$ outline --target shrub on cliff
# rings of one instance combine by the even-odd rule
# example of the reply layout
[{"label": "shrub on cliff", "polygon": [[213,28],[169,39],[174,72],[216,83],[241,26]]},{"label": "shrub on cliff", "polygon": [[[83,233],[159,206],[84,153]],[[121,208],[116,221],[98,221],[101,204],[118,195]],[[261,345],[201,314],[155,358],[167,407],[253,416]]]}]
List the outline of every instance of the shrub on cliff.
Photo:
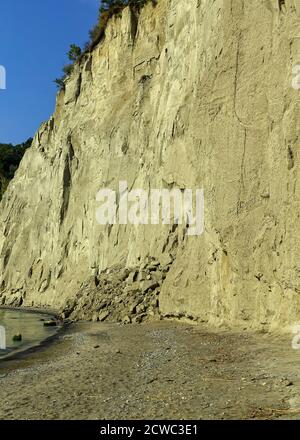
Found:
[{"label": "shrub on cliff", "polygon": [[[150,2],[154,5],[156,5],[158,0],[102,0],[99,11],[98,22],[89,32],[89,40],[86,44],[83,51],[79,46],[72,44],[68,53],[68,59],[74,63],[80,59],[86,52],[90,51],[101,41],[105,34],[105,30],[110,19],[114,16],[120,15],[123,9],[128,6],[138,12],[146,3]],[[73,64],[69,64],[63,68],[63,76],[54,80],[59,90],[63,90],[65,87],[65,81],[72,72],[73,68]]]},{"label": "shrub on cliff", "polygon": [[73,64],[69,64],[63,67],[63,76],[54,80],[54,81],[59,89],[60,90],[64,89],[65,85],[65,81],[66,79],[72,72],[74,63],[79,59],[82,53],[82,51],[80,47],[74,44],[71,44],[68,52],[67,55],[69,59]]},{"label": "shrub on cliff", "polygon": [[6,189],[9,182],[13,177],[26,150],[26,149],[30,147],[32,143],[32,139],[30,138],[24,143],[14,146],[10,144],[0,144],[0,201]]},{"label": "shrub on cliff", "polygon": [[98,22],[90,31],[90,41],[87,45],[87,49],[92,49],[95,45],[99,43],[104,36],[108,21],[114,16],[118,16],[124,8],[128,6],[137,11],[141,9],[146,3],[150,2],[154,5],[156,5],[158,0],[103,0],[100,7],[99,12]]},{"label": "shrub on cliff", "polygon": [[68,52],[68,57],[70,61],[76,62],[81,55],[81,51],[82,52],[80,47],[74,44],[71,44],[70,48]]}]

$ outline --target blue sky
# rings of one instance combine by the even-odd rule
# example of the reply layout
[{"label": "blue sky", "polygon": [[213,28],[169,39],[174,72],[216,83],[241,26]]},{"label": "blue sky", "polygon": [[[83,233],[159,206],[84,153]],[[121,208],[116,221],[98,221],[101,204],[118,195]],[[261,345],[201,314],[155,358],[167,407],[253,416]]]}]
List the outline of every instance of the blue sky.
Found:
[{"label": "blue sky", "polygon": [[88,39],[88,31],[96,23],[100,0],[1,0],[0,19],[0,65],[5,66],[7,78],[7,90],[0,90],[0,143],[17,143],[22,142],[33,135],[43,121],[47,120],[54,110],[56,90],[53,80],[61,75],[61,69],[67,62],[66,52],[72,42],[82,46]]}]

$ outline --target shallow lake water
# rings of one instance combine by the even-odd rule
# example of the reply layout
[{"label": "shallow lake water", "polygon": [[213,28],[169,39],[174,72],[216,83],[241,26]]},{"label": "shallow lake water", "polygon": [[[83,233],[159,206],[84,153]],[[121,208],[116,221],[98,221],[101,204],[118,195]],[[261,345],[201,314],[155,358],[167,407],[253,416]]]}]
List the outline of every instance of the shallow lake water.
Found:
[{"label": "shallow lake water", "polygon": [[[45,327],[44,322],[53,318],[52,317],[44,314],[31,312],[0,309],[0,328],[0,342],[3,341],[3,327],[5,330],[5,349],[0,349],[0,358],[17,351],[23,351],[23,350],[39,344],[44,340],[58,332],[58,327]],[[14,341],[13,337],[18,334],[22,335],[22,341]]]}]

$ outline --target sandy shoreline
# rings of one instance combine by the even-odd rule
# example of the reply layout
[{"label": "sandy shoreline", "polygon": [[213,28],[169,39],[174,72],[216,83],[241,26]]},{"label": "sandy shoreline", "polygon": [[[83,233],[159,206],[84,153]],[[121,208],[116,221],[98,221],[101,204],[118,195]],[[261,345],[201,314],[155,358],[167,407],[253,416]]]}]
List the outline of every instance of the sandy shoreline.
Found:
[{"label": "sandy shoreline", "polygon": [[20,311],[21,312],[34,313],[47,315],[55,317],[57,319],[59,319],[59,312],[55,309],[46,308],[32,307],[16,307],[1,305],[0,310]]},{"label": "sandy shoreline", "polygon": [[34,342],[26,344],[20,347],[5,355],[0,355],[0,362],[5,361],[19,359],[29,355],[34,352],[41,349],[42,347],[46,347],[57,339],[59,335],[63,333],[67,326],[68,322],[64,322],[59,316],[58,312],[52,309],[46,309],[23,307],[19,307],[1,306],[0,310],[15,312],[29,313],[43,317],[45,316],[46,319],[55,319],[57,323],[57,327],[54,327],[55,333],[48,336],[38,342]]},{"label": "sandy shoreline", "polygon": [[72,325],[59,335],[54,343],[19,359],[0,362],[0,419],[156,419],[273,418],[300,418],[300,375],[298,367],[300,352],[291,349],[290,337],[240,333],[210,333],[197,326],[168,322],[158,322],[144,325],[126,325],[95,323],[80,323]]}]

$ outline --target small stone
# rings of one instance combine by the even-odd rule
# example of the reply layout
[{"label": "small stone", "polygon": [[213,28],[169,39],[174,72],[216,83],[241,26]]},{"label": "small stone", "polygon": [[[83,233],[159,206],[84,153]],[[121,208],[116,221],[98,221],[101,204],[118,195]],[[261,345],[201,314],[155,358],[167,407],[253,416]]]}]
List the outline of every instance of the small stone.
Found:
[{"label": "small stone", "polygon": [[136,316],[132,319],[132,323],[136,324],[140,324],[142,321],[142,316],[138,315],[140,316]]},{"label": "small stone", "polygon": [[157,271],[156,272],[152,272],[151,277],[151,279],[158,282],[159,283],[160,283],[163,277],[163,274],[161,272]]},{"label": "small stone", "polygon": [[163,253],[159,259],[160,265],[163,267],[167,266],[171,264],[172,264],[173,260],[170,254],[168,253],[164,253],[164,255]]},{"label": "small stone", "polygon": [[145,312],[146,307],[145,306],[144,304],[141,304],[136,307],[136,312],[137,314],[141,314],[141,313]]},{"label": "small stone", "polygon": [[138,277],[139,273],[137,270],[134,270],[134,271],[130,273],[126,280],[127,285],[128,284],[131,284],[135,282]]},{"label": "small stone", "polygon": [[156,296],[151,302],[150,304],[154,307],[157,308],[159,307],[159,300]]},{"label": "small stone", "polygon": [[52,320],[48,320],[50,321],[45,321],[44,324],[45,327],[53,327],[57,326],[57,325],[56,321]]},{"label": "small stone", "polygon": [[98,319],[101,323],[102,322],[109,316],[110,312],[108,310],[104,310],[99,314]]},{"label": "small stone", "polygon": [[136,314],[136,305],[131,305],[129,308],[130,315],[131,314]]},{"label": "small stone", "polygon": [[134,282],[133,284],[129,285],[124,288],[124,293],[127,294],[131,292],[138,292],[140,289],[140,283],[138,282]]},{"label": "small stone", "polygon": [[154,289],[160,286],[159,285],[157,282],[158,281],[148,280],[147,281],[143,281],[141,284],[141,288],[144,293],[145,293],[151,289]]},{"label": "small stone", "polygon": [[[146,271],[142,270],[140,270],[137,278],[140,282],[145,280],[149,278],[146,278],[149,276]],[[150,278],[151,280],[151,277]]]},{"label": "small stone", "polygon": [[131,318],[127,315],[122,319],[122,323],[125,324],[130,324],[131,322]]}]

